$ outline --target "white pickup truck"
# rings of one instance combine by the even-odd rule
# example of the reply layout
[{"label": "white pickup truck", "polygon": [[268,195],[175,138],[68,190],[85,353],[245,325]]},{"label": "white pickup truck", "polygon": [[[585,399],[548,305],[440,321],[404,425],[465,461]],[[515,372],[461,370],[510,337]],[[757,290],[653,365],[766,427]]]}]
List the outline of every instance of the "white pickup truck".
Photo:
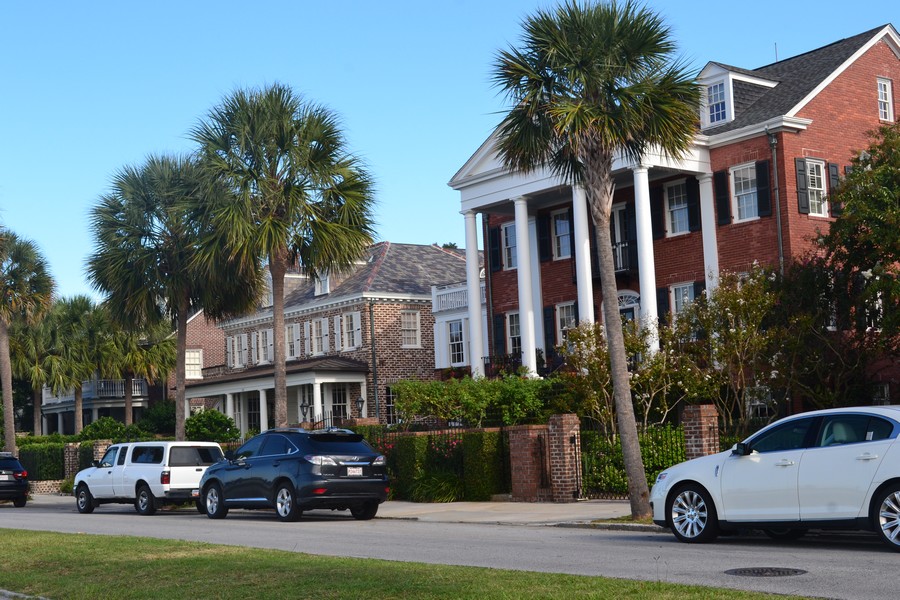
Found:
[{"label": "white pickup truck", "polygon": [[[78,472],[75,477],[74,488],[77,508],[80,513],[91,513],[98,505],[106,503],[133,503],[138,513],[142,515],[153,515],[161,504],[192,501],[192,491],[196,489],[202,476],[208,467],[223,458],[221,447],[215,442],[162,441],[158,442],[138,442],[114,444],[108,448],[102,459],[93,462],[93,466]],[[201,504],[197,503],[199,512],[205,512]]]}]

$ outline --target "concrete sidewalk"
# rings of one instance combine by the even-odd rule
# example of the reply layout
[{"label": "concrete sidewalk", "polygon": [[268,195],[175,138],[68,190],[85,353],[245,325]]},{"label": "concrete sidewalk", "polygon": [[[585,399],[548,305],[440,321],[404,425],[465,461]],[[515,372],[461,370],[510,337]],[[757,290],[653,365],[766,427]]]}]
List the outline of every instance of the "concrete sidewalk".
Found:
[{"label": "concrete sidewalk", "polygon": [[568,503],[488,502],[417,503],[400,501],[389,501],[380,505],[377,518],[403,519],[436,522],[475,523],[550,526],[572,526],[635,529],[664,532],[665,530],[654,525],[644,525],[625,523],[603,523],[598,521],[630,516],[630,504],[626,501],[604,500],[582,500]]}]

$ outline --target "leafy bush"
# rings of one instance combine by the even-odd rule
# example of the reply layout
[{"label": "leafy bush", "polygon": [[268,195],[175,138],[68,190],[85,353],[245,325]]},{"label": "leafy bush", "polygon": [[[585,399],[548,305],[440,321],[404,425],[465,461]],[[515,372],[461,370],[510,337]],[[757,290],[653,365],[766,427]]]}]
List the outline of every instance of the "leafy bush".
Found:
[{"label": "leafy bush", "polygon": [[462,441],[464,499],[468,501],[489,501],[494,494],[507,493],[510,489],[510,484],[505,466],[508,455],[508,451],[503,448],[503,436],[498,432],[490,432],[475,431],[464,433]]},{"label": "leafy bush", "polygon": [[423,475],[429,439],[425,436],[398,436],[395,441],[393,450],[388,456],[388,469],[392,476],[392,487],[394,491],[394,497],[398,499],[411,499],[414,493],[415,481]]},{"label": "leafy bush", "polygon": [[122,439],[125,435],[125,424],[110,417],[101,417],[96,421],[85,426],[82,430],[79,436],[81,441],[107,439],[111,440]]},{"label": "leafy bush", "polygon": [[410,499],[415,502],[454,502],[464,499],[464,489],[463,482],[456,473],[448,470],[438,470],[431,472],[423,472],[412,482]]},{"label": "leafy bush", "polygon": [[185,419],[185,434],[187,439],[199,441],[209,441],[222,443],[237,440],[240,436],[240,432],[232,418],[216,410],[203,410]]},{"label": "leafy bush", "polygon": [[175,401],[163,400],[151,404],[149,408],[144,411],[143,415],[138,424],[141,430],[151,433],[165,435],[174,435],[175,431]]}]

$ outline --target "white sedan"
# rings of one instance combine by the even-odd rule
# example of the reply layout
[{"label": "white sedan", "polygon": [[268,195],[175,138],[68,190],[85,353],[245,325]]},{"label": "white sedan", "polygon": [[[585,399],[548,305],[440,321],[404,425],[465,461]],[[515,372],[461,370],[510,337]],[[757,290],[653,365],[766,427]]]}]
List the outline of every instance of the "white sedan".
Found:
[{"label": "white sedan", "polygon": [[660,473],[651,491],[654,523],[671,529],[677,539],[684,542],[706,542],[714,540],[720,531],[759,528],[775,539],[795,539],[810,529],[874,530],[891,549],[900,551],[900,426],[900,406],[872,406],[815,411],[798,414],[775,422],[727,451],[678,464]]}]

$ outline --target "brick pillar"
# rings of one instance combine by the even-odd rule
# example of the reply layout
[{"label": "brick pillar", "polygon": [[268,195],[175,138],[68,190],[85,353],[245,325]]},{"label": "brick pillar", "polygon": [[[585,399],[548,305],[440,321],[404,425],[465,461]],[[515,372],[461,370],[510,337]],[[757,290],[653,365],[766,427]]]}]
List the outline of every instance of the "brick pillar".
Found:
[{"label": "brick pillar", "polygon": [[705,404],[685,406],[682,416],[682,423],[684,431],[686,460],[689,460],[719,452],[718,412],[714,405]]},{"label": "brick pillar", "polygon": [[542,451],[547,438],[548,426],[544,425],[524,425],[509,428],[510,461],[511,475],[511,500],[522,502],[536,502],[544,500],[550,496],[550,486],[546,453]]},{"label": "brick pillar", "polygon": [[580,495],[581,469],[580,436],[580,420],[576,414],[564,414],[550,416],[548,435],[549,440],[551,488],[553,502],[575,502]]},{"label": "brick pillar", "polygon": [[79,443],[66,443],[64,447],[64,478],[73,478],[79,469]]}]

